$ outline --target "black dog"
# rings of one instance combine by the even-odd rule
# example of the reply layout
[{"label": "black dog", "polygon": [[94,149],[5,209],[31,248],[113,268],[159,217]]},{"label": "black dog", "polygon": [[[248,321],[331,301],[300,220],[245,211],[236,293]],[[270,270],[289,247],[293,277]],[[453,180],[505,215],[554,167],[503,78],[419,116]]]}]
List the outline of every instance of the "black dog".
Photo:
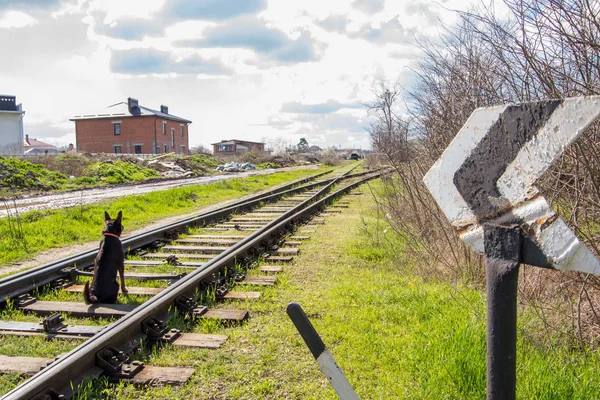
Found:
[{"label": "black dog", "polygon": [[105,212],[105,225],[103,231],[104,237],[100,243],[99,247],[99,251],[94,264],[94,273],[91,286],[86,281],[83,293],[85,304],[98,303],[115,303],[118,295],[119,287],[117,280],[117,271],[119,272],[121,284],[121,290],[123,294],[127,293],[124,281],[124,251],[121,242],[119,238],[123,230],[122,221],[122,212],[119,211],[117,218],[112,220],[107,212]]}]

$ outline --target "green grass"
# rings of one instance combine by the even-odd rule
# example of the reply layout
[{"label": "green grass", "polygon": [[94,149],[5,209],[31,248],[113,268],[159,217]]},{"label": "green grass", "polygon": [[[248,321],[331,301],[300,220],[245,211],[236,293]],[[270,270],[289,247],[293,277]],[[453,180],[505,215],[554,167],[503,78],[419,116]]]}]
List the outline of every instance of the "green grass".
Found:
[{"label": "green grass", "polygon": [[160,177],[159,171],[128,162],[122,161],[107,161],[94,163],[87,167],[89,175],[109,184],[117,184],[131,182],[137,182]]},{"label": "green grass", "polygon": [[[0,196],[9,198],[23,193],[29,193],[43,191],[55,191],[74,190],[88,187],[144,181],[151,179],[160,179],[164,177],[158,172],[162,168],[150,160],[146,160],[143,165],[138,165],[138,161],[131,158],[118,159],[109,156],[102,161],[97,161],[98,157],[88,157],[81,155],[61,154],[56,156],[44,156],[30,157],[26,160],[9,157],[0,157]],[[195,176],[213,175],[218,164],[217,160],[210,154],[197,154],[188,156],[168,156],[159,158],[163,162],[171,162],[178,165]]]},{"label": "green grass", "polygon": [[6,218],[0,219],[0,264],[24,260],[39,252],[57,247],[99,239],[105,210],[112,214],[122,209],[125,232],[139,228],[158,219],[191,212],[222,201],[234,199],[290,181],[321,172],[321,170],[310,169],[276,173],[274,174],[219,181],[213,184],[192,186],[161,191],[135,196],[128,196],[116,200],[58,210],[32,211],[20,215],[22,231],[15,230],[15,221]]},{"label": "green grass", "polygon": [[[159,178],[160,174],[156,170],[137,165],[133,163],[119,160],[115,161],[96,162],[83,166],[79,166],[81,176],[70,178],[64,173],[54,170],[47,169],[43,164],[34,163],[16,158],[0,157],[0,190],[7,195],[24,191],[40,190],[44,191],[73,189],[104,184],[117,184],[131,182],[143,181],[154,178]],[[68,163],[72,159],[79,161],[77,157],[66,155],[58,155],[56,160],[52,159],[54,168],[60,166],[64,163]],[[194,162],[198,163],[195,157]]]},{"label": "green grass", "polygon": [[[351,196],[349,212],[330,216],[302,246],[300,255],[279,276],[277,286],[269,288],[240,287],[234,290],[261,290],[261,298],[258,302],[220,303],[219,308],[250,309],[251,319],[239,327],[203,322],[189,328],[191,332],[229,335],[228,342],[219,350],[166,348],[159,351],[146,349],[139,356],[149,364],[164,366],[192,366],[197,370],[188,383],[180,387],[138,388],[124,384],[110,385],[103,381],[86,387],[80,398],[143,399],[333,399],[337,397],[286,314],[285,307],[291,301],[299,302],[360,397],[366,399],[485,399],[485,341],[486,307],[484,294],[471,288],[427,281],[410,274],[411,265],[399,263],[394,257],[393,247],[402,248],[402,243],[390,236],[384,221],[376,216],[374,205],[367,196]],[[600,399],[599,354],[594,351],[577,351],[568,343],[554,342],[554,349],[535,346],[528,338],[531,315],[521,312],[518,342],[518,399]],[[17,353],[20,345],[13,342],[0,346],[0,354]],[[0,377],[0,389],[13,387],[16,377]],[[170,324],[179,327],[187,326],[179,319]]]},{"label": "green grass", "polygon": [[8,157],[0,157],[0,194],[4,194],[8,190],[22,189],[39,190],[48,190],[57,189],[66,183],[68,179],[66,175],[59,172],[47,170],[44,166],[16,158]]}]

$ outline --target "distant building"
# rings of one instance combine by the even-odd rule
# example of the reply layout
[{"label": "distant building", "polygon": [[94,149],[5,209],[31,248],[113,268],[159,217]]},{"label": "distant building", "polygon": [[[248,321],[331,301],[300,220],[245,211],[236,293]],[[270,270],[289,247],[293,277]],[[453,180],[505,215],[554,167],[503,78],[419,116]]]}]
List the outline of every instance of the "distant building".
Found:
[{"label": "distant building", "polygon": [[121,102],[108,107],[107,112],[91,115],[76,116],[70,120],[75,122],[76,132],[76,147],[78,152],[128,154],[161,154],[166,153],[189,154],[189,142],[188,127],[192,121],[170,114],[167,106],[161,105],[159,111],[139,105],[138,100],[129,97],[127,102]]},{"label": "distant building", "polygon": [[25,113],[22,109],[22,105],[16,103],[16,96],[0,95],[0,155],[23,155],[23,137],[24,133],[23,126],[23,118]]},{"label": "distant building", "polygon": [[249,151],[264,152],[265,143],[259,142],[255,142],[239,140],[231,139],[233,140],[224,140],[220,142],[212,144],[213,148],[213,154],[217,156],[220,155],[231,155],[242,154]]},{"label": "distant building", "polygon": [[323,149],[318,146],[314,145],[313,145],[308,148],[309,153],[310,152],[315,153],[321,152]]},{"label": "distant building", "polygon": [[24,143],[24,155],[55,155],[59,154],[57,147],[47,143],[40,141],[36,139],[30,139],[26,133]]}]

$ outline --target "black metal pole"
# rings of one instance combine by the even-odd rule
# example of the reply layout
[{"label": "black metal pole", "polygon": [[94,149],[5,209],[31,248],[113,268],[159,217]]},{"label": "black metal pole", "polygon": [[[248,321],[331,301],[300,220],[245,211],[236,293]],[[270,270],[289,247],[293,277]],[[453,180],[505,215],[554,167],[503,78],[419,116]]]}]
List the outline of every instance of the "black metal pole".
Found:
[{"label": "black metal pole", "polygon": [[514,400],[516,396],[516,345],[517,311],[517,289],[521,247],[521,229],[517,226],[500,226],[489,224],[484,224],[484,241],[486,264],[488,314],[487,319],[487,400]]}]

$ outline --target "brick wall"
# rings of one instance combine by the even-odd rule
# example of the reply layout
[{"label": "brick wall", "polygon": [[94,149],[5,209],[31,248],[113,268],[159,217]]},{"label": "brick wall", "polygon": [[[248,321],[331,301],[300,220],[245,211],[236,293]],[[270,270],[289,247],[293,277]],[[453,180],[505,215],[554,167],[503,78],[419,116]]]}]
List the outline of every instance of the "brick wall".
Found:
[{"label": "brick wall", "polygon": [[[189,154],[188,128],[187,124],[183,122],[183,138],[181,134],[181,123],[173,120],[167,120],[153,116],[143,116],[141,117],[104,118],[81,120],[76,120],[76,147],[79,152],[102,153],[115,153],[115,146],[120,146],[121,153],[135,153],[135,146],[141,146],[141,153],[146,154],[157,153],[161,154],[165,153],[165,145],[167,145],[167,152],[171,152]],[[115,135],[114,126],[116,123],[120,124],[120,135]],[[156,135],[157,149],[153,149],[156,127]],[[172,142],[171,129],[174,129],[174,147]],[[166,134],[163,134],[163,121],[165,122]]]},{"label": "brick wall", "polygon": [[[156,134],[158,149],[158,153],[162,154],[165,153],[165,145],[167,150],[166,153],[174,152],[178,154],[182,154],[182,150],[181,146],[184,146],[184,154],[189,154],[188,125],[177,121],[167,120],[158,118],[156,121],[156,128],[157,136]],[[174,140],[174,147],[172,141],[172,131],[174,134],[173,138]],[[181,135],[181,129],[183,126],[183,138]],[[163,126],[165,126],[165,134],[163,134]]]}]

